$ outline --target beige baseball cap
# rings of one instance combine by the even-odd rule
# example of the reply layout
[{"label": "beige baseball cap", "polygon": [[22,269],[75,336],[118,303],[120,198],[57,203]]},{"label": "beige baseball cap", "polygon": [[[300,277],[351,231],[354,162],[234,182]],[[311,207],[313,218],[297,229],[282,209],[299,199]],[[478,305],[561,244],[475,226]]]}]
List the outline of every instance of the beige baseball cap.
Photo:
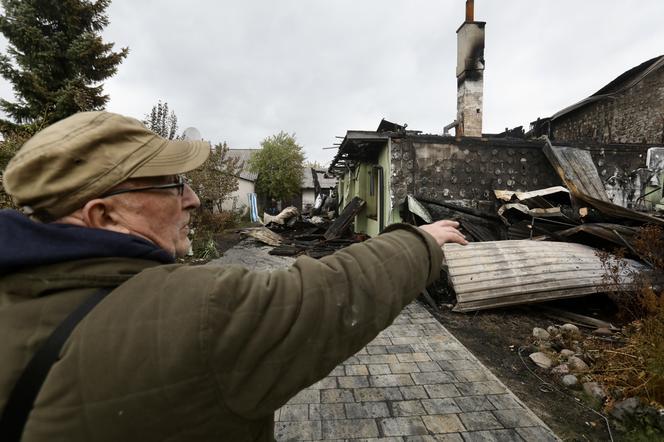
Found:
[{"label": "beige baseball cap", "polygon": [[37,133],[24,144],[6,167],[3,178],[4,189],[26,213],[44,221],[51,221],[71,213],[84,205],[88,201],[103,194],[129,178],[148,177],[181,174],[192,170],[203,164],[210,154],[210,145],[207,141],[173,140],[164,139],[148,129],[139,120],[109,112],[100,111],[78,113],[60,121]]}]

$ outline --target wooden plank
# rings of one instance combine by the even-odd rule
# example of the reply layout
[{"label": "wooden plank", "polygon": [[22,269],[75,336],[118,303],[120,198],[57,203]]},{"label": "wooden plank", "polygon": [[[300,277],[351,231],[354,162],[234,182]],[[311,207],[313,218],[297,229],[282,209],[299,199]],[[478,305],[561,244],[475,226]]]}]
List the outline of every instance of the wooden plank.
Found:
[{"label": "wooden plank", "polygon": [[546,156],[557,172],[560,177],[568,188],[575,194],[582,194],[590,196],[601,201],[610,202],[602,181],[598,173],[595,165],[589,152],[577,148],[561,146],[554,146],[548,141],[543,149]]},{"label": "wooden plank", "polygon": [[324,234],[324,239],[329,240],[336,239],[341,237],[349,226],[351,225],[355,217],[362,209],[366,205],[365,201],[358,197],[354,197],[344,209],[338,218],[337,217]]},{"label": "wooden plank", "polygon": [[268,245],[275,246],[279,246],[284,242],[282,237],[278,234],[272,231],[265,227],[257,227],[255,228],[246,228],[239,231],[242,234],[253,238]]},{"label": "wooden plank", "polygon": [[606,328],[613,331],[619,331],[621,328],[616,327],[611,323],[587,316],[551,307],[541,307],[541,309],[545,315],[559,320],[568,322],[588,328]]},{"label": "wooden plank", "polygon": [[[465,246],[454,244],[444,244],[443,249],[448,277],[457,297],[457,305],[454,311],[467,311],[511,305],[525,304],[585,295],[606,289],[602,262],[593,248],[579,244],[543,241],[513,240],[478,243],[472,243]],[[620,287],[626,289],[631,287],[630,271],[638,271],[644,267],[634,261],[626,260],[627,264]]]}]

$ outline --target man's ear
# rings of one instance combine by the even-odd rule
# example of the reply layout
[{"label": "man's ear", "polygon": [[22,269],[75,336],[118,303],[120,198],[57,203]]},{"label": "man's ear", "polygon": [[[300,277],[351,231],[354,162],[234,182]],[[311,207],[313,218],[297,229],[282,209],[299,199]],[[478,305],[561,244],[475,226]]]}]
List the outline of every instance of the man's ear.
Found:
[{"label": "man's ear", "polygon": [[94,199],[87,202],[81,210],[81,214],[84,222],[88,227],[113,231],[115,232],[129,234],[130,230],[126,227],[122,221],[123,217],[120,215],[118,206],[108,199]]}]

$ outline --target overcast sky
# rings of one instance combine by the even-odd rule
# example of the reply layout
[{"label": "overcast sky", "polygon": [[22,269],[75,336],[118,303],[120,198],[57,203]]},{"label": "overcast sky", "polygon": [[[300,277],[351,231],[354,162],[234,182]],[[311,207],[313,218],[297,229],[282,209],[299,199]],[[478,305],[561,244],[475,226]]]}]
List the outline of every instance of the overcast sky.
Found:
[{"label": "overcast sky", "polygon": [[[333,145],[348,130],[375,130],[381,117],[429,133],[438,133],[456,117],[456,31],[464,19],[465,0],[188,0],[115,0],[108,9],[110,24],[103,34],[106,40],[131,50],[115,76],[104,83],[111,100],[107,110],[142,118],[158,100],[167,101],[179,118],[180,130],[193,125],[212,143],[227,141],[232,148],[257,148],[263,138],[283,130],[295,134],[310,160],[327,163],[336,151],[321,149]],[[616,76],[648,59],[664,53],[664,0],[475,0],[475,19],[486,22],[484,132],[495,133],[547,116],[597,91]],[[2,79],[0,94],[10,99],[9,87]]]}]

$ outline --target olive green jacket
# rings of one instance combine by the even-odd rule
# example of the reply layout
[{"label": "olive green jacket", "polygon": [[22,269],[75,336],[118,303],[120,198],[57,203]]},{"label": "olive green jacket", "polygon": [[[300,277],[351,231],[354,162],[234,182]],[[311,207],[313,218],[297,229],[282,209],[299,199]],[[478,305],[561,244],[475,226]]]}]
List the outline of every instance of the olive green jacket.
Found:
[{"label": "olive green jacket", "polygon": [[392,231],[319,260],[301,257],[289,269],[257,273],[238,267],[159,265],[151,261],[122,258],[101,258],[58,263],[0,276],[0,410],[4,407],[8,394],[33,353],[65,316],[100,286],[118,286],[77,326],[61,352],[61,358],[51,369],[26,426],[23,441],[240,441],[273,439],[273,413],[299,391],[327,375],[337,365],[362,348],[393,321],[402,308],[438,276],[443,254],[431,236],[411,226],[398,226]]}]

